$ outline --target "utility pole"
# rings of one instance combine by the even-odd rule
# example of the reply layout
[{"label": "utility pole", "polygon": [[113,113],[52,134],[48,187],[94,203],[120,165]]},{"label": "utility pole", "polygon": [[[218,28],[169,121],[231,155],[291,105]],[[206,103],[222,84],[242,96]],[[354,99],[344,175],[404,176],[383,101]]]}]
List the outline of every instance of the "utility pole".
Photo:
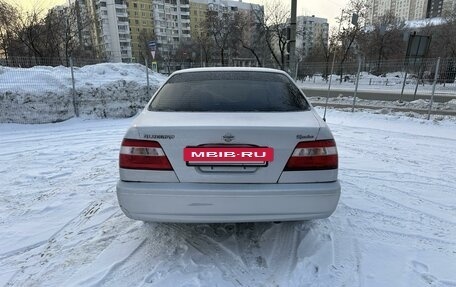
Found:
[{"label": "utility pole", "polygon": [[289,68],[291,77],[296,77],[296,32],[297,10],[297,0],[291,0],[291,10],[290,31],[290,38],[289,43],[290,47],[289,62]]}]

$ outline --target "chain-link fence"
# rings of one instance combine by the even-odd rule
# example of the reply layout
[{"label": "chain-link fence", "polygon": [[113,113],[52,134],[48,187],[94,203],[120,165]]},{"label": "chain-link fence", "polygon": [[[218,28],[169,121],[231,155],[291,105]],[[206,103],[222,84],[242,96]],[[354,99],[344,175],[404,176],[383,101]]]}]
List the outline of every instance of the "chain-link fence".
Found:
[{"label": "chain-link fence", "polygon": [[36,57],[7,57],[9,58],[0,59],[0,66],[9,67],[25,68],[29,68],[37,66],[49,66],[54,67],[59,66],[70,67],[72,62],[74,66],[79,67],[101,63],[108,62],[103,59],[97,59],[75,58],[64,58],[66,57],[58,58]]},{"label": "chain-link fence", "polygon": [[[402,94],[406,93],[410,94],[429,94],[432,90],[436,71],[437,59],[415,59],[417,60],[399,61],[376,61],[370,62],[366,61],[356,62],[351,61],[342,63],[335,61],[334,66],[332,83],[334,89],[341,88],[349,88],[355,85],[357,76],[358,68],[360,69],[359,84],[360,89],[388,91],[398,94]],[[329,83],[329,77],[332,65],[331,61],[326,62],[312,63],[300,63],[298,73],[298,79],[302,81],[302,85],[312,87],[326,87]],[[456,72],[456,59],[440,59],[440,65],[437,76],[436,92],[456,95],[456,86],[455,82]]]},{"label": "chain-link fence", "polygon": [[300,63],[298,71],[298,83],[306,92],[315,105],[324,105],[328,102],[330,106],[355,109],[355,105],[359,108],[384,108],[397,111],[410,111],[427,114],[435,114],[456,116],[456,59],[449,59],[413,59],[406,61],[369,61],[347,62],[341,63],[336,61],[333,67],[330,61],[322,63]]},{"label": "chain-link fence", "polygon": [[154,73],[144,65],[138,64],[110,63],[102,63],[98,60],[84,59],[68,59],[68,66],[66,60],[58,59],[11,58],[7,60],[0,60],[0,113],[0,122],[19,123],[45,123],[62,121],[80,115],[96,117],[129,117],[137,113],[147,102],[152,94],[165,78],[161,75]]}]

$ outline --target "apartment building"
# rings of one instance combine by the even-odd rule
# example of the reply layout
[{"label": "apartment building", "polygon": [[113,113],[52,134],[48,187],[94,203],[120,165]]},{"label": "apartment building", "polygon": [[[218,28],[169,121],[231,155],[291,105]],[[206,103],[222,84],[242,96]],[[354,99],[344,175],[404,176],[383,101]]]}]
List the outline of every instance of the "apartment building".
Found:
[{"label": "apartment building", "polygon": [[101,56],[112,62],[132,62],[132,53],[130,27],[127,9],[127,4],[125,0],[93,0],[87,7],[89,12],[95,20],[93,24],[94,37],[94,45]]},{"label": "apartment building", "polygon": [[397,18],[404,21],[409,20],[422,19],[426,18],[427,9],[429,0],[370,0],[369,6],[370,10],[368,22],[373,23],[382,16],[387,14],[388,12],[392,12]]},{"label": "apartment building", "polygon": [[164,59],[169,58],[178,48],[180,44],[190,40],[190,5],[189,0],[152,0],[155,37],[158,44],[159,52]]},{"label": "apartment building", "polygon": [[310,16],[298,16],[296,26],[297,31],[296,36],[296,48],[299,54],[304,58],[309,56],[314,46],[319,42],[324,45],[328,44],[329,25],[327,19],[323,18],[315,17],[315,15]]},{"label": "apartment building", "polygon": [[427,17],[430,18],[443,16],[447,13],[455,13],[456,11],[456,0],[429,0],[427,12]]},{"label": "apartment building", "polygon": [[110,61],[119,62],[143,61],[145,57],[149,58],[147,43],[156,40],[158,48],[157,54],[165,60],[170,59],[181,45],[189,42],[193,32],[199,31],[205,21],[207,11],[245,11],[250,13],[255,9],[262,9],[262,6],[234,0],[75,0],[83,2],[94,21],[91,28],[93,41],[93,45],[97,50],[99,55]]},{"label": "apartment building", "polygon": [[206,20],[206,14],[208,9],[208,5],[209,1],[207,0],[192,0],[190,3],[190,17],[191,37],[195,39],[196,38],[200,37],[201,34],[205,32],[204,24]]},{"label": "apartment building", "polygon": [[443,10],[442,13],[448,13],[446,12],[456,13],[456,0],[443,0],[443,2],[442,6]]},{"label": "apartment building", "polygon": [[221,13],[230,11],[234,12],[238,11],[242,11],[251,16],[251,20],[254,22],[255,18],[252,14],[253,11],[262,9],[261,5],[232,0],[190,0],[190,9],[191,27],[191,31],[192,37],[196,37],[197,33],[201,33],[204,29],[203,27],[206,20],[207,11],[215,11]]},{"label": "apartment building", "polygon": [[133,61],[138,61],[142,63],[145,58],[151,58],[148,48],[147,43],[150,41],[155,40],[154,24],[153,11],[153,7],[152,0],[128,0],[127,2],[130,28],[131,44],[132,51]]},{"label": "apartment building", "polygon": [[455,11],[455,4],[456,0],[370,0],[369,5],[370,9],[368,17],[368,22],[372,23],[377,19],[389,12],[391,12],[398,18],[405,21],[410,20],[415,20],[442,16],[447,11]]}]

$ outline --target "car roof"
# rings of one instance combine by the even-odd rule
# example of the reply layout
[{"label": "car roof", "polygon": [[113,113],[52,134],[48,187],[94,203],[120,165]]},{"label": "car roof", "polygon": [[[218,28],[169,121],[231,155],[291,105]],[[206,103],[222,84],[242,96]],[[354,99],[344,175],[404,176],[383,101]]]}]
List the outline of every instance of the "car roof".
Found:
[{"label": "car roof", "polygon": [[285,72],[281,70],[268,68],[246,67],[208,67],[206,68],[193,68],[180,70],[173,73],[171,74],[173,75],[186,73],[199,72],[239,72],[237,71],[246,72],[259,72],[278,73],[283,74],[287,76],[289,75]]}]

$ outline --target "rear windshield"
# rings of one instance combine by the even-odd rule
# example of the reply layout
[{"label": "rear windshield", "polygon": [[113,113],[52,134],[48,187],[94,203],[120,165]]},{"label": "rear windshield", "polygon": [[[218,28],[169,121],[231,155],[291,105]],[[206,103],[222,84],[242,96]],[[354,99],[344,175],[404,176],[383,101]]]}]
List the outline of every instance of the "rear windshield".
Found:
[{"label": "rear windshield", "polygon": [[216,72],[195,72],[178,74],[171,77],[154,98],[149,107],[150,111],[206,112],[280,112],[309,110],[309,105],[294,83],[290,81],[288,77],[282,74],[265,72],[232,71]]}]

